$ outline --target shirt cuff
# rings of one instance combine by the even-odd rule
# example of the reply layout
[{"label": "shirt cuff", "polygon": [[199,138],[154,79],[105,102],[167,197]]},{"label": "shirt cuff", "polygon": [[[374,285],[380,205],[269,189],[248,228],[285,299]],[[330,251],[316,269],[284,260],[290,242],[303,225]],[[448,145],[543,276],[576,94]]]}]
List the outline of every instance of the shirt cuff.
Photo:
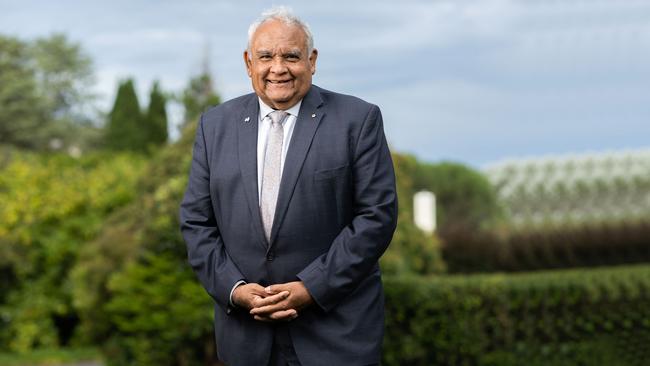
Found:
[{"label": "shirt cuff", "polygon": [[230,292],[229,299],[229,305],[232,307],[236,307],[236,306],[233,302],[233,301],[232,297],[235,289],[239,286],[243,284],[247,284],[247,282],[243,280],[241,280],[235,283]]}]

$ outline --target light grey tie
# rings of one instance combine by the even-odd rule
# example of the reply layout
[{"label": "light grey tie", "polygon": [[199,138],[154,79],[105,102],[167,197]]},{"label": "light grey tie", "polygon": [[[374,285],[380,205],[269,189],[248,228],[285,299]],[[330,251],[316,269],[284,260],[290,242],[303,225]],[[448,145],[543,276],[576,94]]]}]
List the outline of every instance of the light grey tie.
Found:
[{"label": "light grey tie", "polygon": [[270,242],[271,231],[275,212],[281,177],[281,164],[283,141],[283,121],[288,116],[287,112],[277,110],[269,114],[271,121],[271,127],[269,131],[263,167],[263,173],[260,208],[266,239]]}]

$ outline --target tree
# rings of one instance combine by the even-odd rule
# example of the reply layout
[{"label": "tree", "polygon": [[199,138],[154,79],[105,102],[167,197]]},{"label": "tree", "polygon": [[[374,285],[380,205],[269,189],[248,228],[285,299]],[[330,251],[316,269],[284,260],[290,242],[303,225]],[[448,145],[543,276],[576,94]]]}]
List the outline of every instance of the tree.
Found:
[{"label": "tree", "polygon": [[150,95],[150,100],[148,109],[145,120],[148,133],[148,142],[155,145],[161,145],[167,142],[168,136],[168,121],[165,107],[166,103],[166,98],[160,90],[157,80],[153,85]]},{"label": "tree", "polygon": [[88,104],[93,98],[89,91],[92,80],[92,62],[77,43],[70,42],[63,34],[56,34],[48,37],[29,42],[10,37],[0,36],[0,143],[29,149],[42,150],[50,148],[51,143],[59,141],[52,146],[92,145],[86,141],[93,138],[93,132],[98,129],[91,124],[88,115]]},{"label": "tree", "polygon": [[504,215],[498,203],[496,192],[485,176],[481,173],[461,164],[448,162],[434,164],[422,164],[417,170],[414,183],[416,190],[427,190],[435,192],[438,209],[440,232],[444,233],[449,227],[461,226],[466,229],[474,231],[490,227]]},{"label": "tree", "polygon": [[48,115],[52,118],[69,122],[85,122],[86,118],[81,114],[86,103],[94,98],[88,91],[92,83],[92,61],[82,50],[80,45],[69,41],[64,34],[55,34],[47,38],[38,39],[30,46],[29,50],[35,66],[35,74],[41,96],[46,104],[48,111]]},{"label": "tree", "polygon": [[120,83],[117,93],[114,105],[110,113],[108,123],[106,127],[106,145],[109,149],[122,150],[145,151],[148,131],[144,128],[143,119],[132,79],[128,79]]},{"label": "tree", "polygon": [[25,148],[38,148],[48,144],[42,133],[43,129],[48,121],[45,117],[45,105],[39,95],[34,71],[30,64],[30,57],[25,43],[15,38],[0,36],[0,143]]},{"label": "tree", "polygon": [[207,107],[216,105],[220,103],[220,97],[214,92],[212,79],[208,71],[204,71],[202,74],[191,79],[188,86],[184,91],[182,97],[182,101],[185,109],[184,122],[189,123],[195,121],[198,117]]},{"label": "tree", "polygon": [[504,216],[497,198],[496,192],[485,176],[479,172],[461,164],[444,162],[435,164],[422,164],[417,170],[414,178],[416,190],[426,189],[435,193],[437,202],[438,226],[437,232],[442,240],[443,255],[449,272],[487,270],[493,269],[495,258],[501,255],[499,251],[499,238],[497,229]]}]

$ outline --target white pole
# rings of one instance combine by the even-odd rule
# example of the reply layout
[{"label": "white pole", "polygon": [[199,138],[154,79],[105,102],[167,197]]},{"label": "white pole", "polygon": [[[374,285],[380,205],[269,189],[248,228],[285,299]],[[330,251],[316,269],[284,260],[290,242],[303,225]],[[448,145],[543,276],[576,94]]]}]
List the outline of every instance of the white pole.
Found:
[{"label": "white pole", "polygon": [[429,234],[433,234],[436,229],[436,202],[434,193],[427,191],[419,191],[414,196],[414,221],[416,226],[423,231]]}]

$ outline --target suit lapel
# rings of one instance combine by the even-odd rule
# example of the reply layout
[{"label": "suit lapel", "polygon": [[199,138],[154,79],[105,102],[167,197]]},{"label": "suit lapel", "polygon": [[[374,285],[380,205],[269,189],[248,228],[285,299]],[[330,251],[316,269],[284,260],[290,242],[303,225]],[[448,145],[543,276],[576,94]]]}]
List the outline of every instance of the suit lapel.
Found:
[{"label": "suit lapel", "polygon": [[305,159],[318,126],[324,114],[324,110],[320,109],[323,103],[318,87],[312,85],[309,92],[303,99],[287,153],[285,160],[281,181],[271,235],[271,245],[275,240],[280,226],[285,215]]},{"label": "suit lapel", "polygon": [[257,144],[258,132],[259,104],[256,96],[254,93],[245,105],[244,110],[236,122],[238,126],[238,152],[239,164],[241,172],[242,182],[252,219],[253,230],[257,233],[260,244],[265,248],[268,247],[264,234],[260,215],[257,182]]}]

